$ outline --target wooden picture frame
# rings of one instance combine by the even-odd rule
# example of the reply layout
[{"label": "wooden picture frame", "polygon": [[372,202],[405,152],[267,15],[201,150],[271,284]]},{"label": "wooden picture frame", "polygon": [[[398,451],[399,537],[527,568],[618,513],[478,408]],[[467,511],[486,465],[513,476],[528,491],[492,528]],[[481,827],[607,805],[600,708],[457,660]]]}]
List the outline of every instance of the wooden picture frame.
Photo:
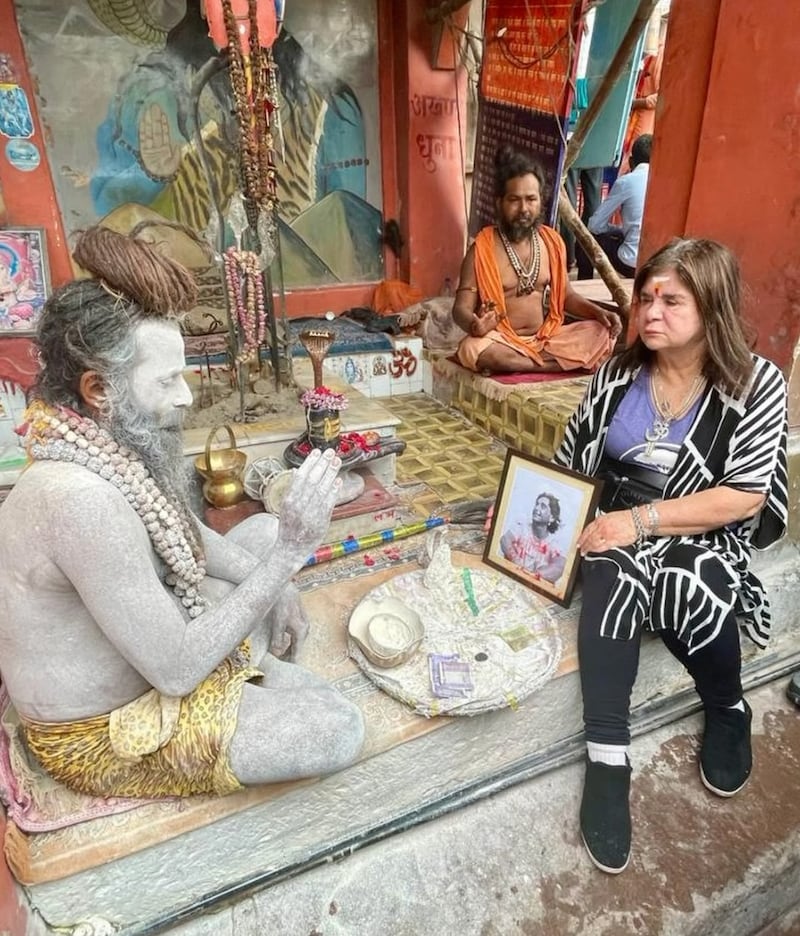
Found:
[{"label": "wooden picture frame", "polygon": [[569,607],[579,567],[578,538],[596,510],[604,482],[510,448],[507,453],[483,558],[487,564],[513,577],[562,606]]},{"label": "wooden picture frame", "polygon": [[50,284],[44,228],[16,228],[0,228],[0,336],[34,335],[43,306],[50,292]]}]

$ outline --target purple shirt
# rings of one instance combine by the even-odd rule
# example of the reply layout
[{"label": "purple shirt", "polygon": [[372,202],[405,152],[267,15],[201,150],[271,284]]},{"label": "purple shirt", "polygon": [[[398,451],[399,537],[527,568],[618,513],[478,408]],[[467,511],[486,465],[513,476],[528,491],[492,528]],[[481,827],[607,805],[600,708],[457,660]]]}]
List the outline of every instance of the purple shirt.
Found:
[{"label": "purple shirt", "polygon": [[649,368],[642,367],[620,403],[612,419],[608,432],[605,447],[605,455],[620,461],[632,463],[651,470],[667,474],[672,470],[683,442],[690,429],[699,409],[703,394],[698,397],[688,411],[680,418],[669,423],[667,435],[652,444],[648,442],[645,433],[652,428],[656,420],[663,421],[652,398]]}]

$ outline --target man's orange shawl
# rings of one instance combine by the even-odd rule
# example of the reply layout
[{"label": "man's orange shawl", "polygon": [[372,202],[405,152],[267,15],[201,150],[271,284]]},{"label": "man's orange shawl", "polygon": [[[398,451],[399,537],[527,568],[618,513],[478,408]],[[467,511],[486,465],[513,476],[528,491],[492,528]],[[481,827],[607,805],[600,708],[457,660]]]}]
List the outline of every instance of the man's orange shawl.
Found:
[{"label": "man's orange shawl", "polygon": [[519,336],[510,325],[506,316],[505,297],[495,250],[494,226],[484,227],[478,234],[475,240],[474,266],[479,293],[483,302],[492,302],[501,316],[497,329],[515,349],[541,363],[540,352],[546,342],[560,330],[564,322],[564,308],[567,284],[566,253],[563,241],[554,229],[540,224],[538,232],[548,252],[550,271],[550,310],[542,325],[533,336]]},{"label": "man's orange shawl", "polygon": [[[542,225],[537,229],[548,253],[550,268],[550,307],[546,318],[534,335],[520,337],[507,320],[505,297],[498,264],[494,236],[494,227],[490,226],[481,230],[475,239],[474,266],[479,295],[483,302],[493,302],[500,316],[496,330],[506,344],[541,365],[543,361],[541,352],[545,351],[565,370],[587,369],[594,370],[610,356],[613,342],[606,326],[595,320],[587,320],[564,325],[567,288],[566,248],[563,241],[554,229]],[[462,343],[480,341],[467,336]]]}]

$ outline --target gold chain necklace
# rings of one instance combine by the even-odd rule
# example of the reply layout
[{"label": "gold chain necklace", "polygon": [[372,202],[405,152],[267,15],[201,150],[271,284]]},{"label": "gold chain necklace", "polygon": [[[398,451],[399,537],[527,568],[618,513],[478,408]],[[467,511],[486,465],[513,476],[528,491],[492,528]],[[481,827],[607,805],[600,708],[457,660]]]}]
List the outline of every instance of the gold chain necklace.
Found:
[{"label": "gold chain necklace", "polygon": [[645,456],[652,456],[654,445],[668,436],[671,424],[685,415],[694,403],[705,384],[705,378],[702,372],[695,378],[686,397],[677,410],[673,411],[668,400],[659,399],[656,383],[656,379],[660,374],[657,365],[650,376],[649,386],[651,398],[657,414],[651,426],[645,430],[645,438],[647,445],[645,452]]},{"label": "gold chain necklace", "polygon": [[518,278],[518,284],[516,292],[516,296],[528,295],[533,292],[539,275],[541,262],[541,250],[535,229],[531,231],[530,239],[531,259],[530,267],[526,270],[514,248],[502,230],[498,228],[500,238],[512,267]]}]

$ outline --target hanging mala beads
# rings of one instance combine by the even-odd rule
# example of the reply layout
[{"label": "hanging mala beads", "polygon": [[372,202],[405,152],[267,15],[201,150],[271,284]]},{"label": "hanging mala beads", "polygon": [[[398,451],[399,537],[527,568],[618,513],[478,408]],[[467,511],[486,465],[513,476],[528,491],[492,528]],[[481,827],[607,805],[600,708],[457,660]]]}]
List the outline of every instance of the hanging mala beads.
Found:
[{"label": "hanging mala beads", "polygon": [[246,211],[250,228],[256,231],[258,211],[265,208],[270,210],[274,207],[275,191],[275,171],[271,153],[272,137],[269,131],[269,61],[259,43],[256,0],[248,0],[249,37],[249,68],[242,51],[236,17],[232,9],[231,0],[221,0],[226,31],[229,62],[229,72],[240,139],[240,171]]},{"label": "hanging mala beads", "polygon": [[257,164],[259,186],[257,202],[259,207],[263,207],[267,193],[271,142],[269,131],[267,100],[268,88],[268,64],[260,43],[257,5],[259,0],[248,0],[248,11],[250,28],[249,35],[249,55],[251,75],[251,94],[252,124],[255,136],[255,153]]},{"label": "hanging mala beads", "polygon": [[[275,130],[269,133],[267,143],[270,154],[275,150],[274,139],[278,140],[281,159],[285,158],[285,150],[281,117],[278,84],[278,69],[271,48],[266,50],[267,76],[267,95],[266,100],[268,125]],[[272,173],[268,174],[270,193],[271,197],[277,198],[277,183],[275,169],[271,165]]]},{"label": "hanging mala beads", "polygon": [[224,256],[225,280],[236,324],[240,348],[235,360],[236,366],[258,359],[259,349],[265,338],[266,332],[266,314],[264,290],[258,255],[251,251],[238,250],[232,246],[225,251]]}]

